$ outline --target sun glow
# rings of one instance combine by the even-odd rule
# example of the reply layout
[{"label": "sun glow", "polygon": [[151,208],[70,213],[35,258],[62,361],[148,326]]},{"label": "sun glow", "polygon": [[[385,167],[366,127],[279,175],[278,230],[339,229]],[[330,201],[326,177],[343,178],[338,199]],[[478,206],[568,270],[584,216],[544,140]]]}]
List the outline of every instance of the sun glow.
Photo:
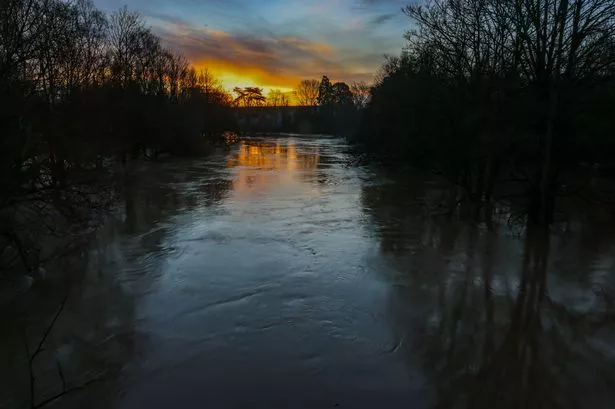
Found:
[{"label": "sun glow", "polygon": [[[231,70],[208,66],[207,64],[203,64],[202,63],[202,68],[210,70],[228,92],[232,92],[235,87],[258,87],[263,89],[263,94],[266,95],[273,90],[278,90],[284,93],[290,93],[294,89],[287,86],[265,83],[261,80],[256,80],[253,75],[237,73]],[[201,64],[197,64],[200,68]]]},{"label": "sun glow", "polygon": [[216,73],[217,78],[218,78],[226,90],[230,92],[236,87],[253,87],[255,86],[263,89],[263,94],[266,95],[273,90],[278,90],[284,93],[292,92],[294,89],[285,87],[278,86],[261,84],[247,77],[231,73],[225,72],[223,73]]},{"label": "sun glow", "polygon": [[273,85],[263,85],[247,77],[226,72],[224,73],[215,73],[216,76],[226,90],[233,95],[233,89],[236,87],[242,88],[247,87],[260,87],[263,91],[263,95],[266,96],[272,91],[279,91],[287,95],[290,105],[296,105],[295,99],[293,95],[293,89],[291,88]]}]

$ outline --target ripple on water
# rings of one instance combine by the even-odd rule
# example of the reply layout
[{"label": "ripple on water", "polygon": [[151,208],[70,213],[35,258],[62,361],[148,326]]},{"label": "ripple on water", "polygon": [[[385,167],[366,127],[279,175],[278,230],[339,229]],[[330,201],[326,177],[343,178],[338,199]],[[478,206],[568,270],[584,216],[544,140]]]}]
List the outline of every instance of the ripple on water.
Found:
[{"label": "ripple on water", "polygon": [[[124,408],[279,407],[418,408],[462,406],[470,396],[493,408],[521,398],[531,407],[543,407],[545,402],[574,402],[581,390],[589,398],[577,407],[615,407],[613,307],[613,227],[577,223],[581,232],[566,232],[546,246],[536,246],[544,241],[516,239],[499,227],[488,234],[474,224],[425,217],[424,206],[441,198],[444,187],[412,171],[399,177],[374,168],[348,166],[347,143],[330,138],[288,136],[246,139],[223,154],[204,160],[146,164],[129,175],[116,223],[101,231],[84,276],[44,348],[49,350],[48,377],[56,387],[59,375],[53,353],[67,365],[70,384],[97,372],[117,370],[99,390],[87,389],[57,405],[69,408]],[[23,317],[9,316],[0,341],[8,366],[14,354],[23,354]],[[45,296],[27,305],[32,310],[53,314],[57,307]],[[53,295],[58,289],[34,282],[31,290]],[[32,328],[31,334],[42,333],[49,320],[42,316],[40,328]],[[27,375],[7,377],[6,382],[25,378],[24,391],[28,392]]]}]

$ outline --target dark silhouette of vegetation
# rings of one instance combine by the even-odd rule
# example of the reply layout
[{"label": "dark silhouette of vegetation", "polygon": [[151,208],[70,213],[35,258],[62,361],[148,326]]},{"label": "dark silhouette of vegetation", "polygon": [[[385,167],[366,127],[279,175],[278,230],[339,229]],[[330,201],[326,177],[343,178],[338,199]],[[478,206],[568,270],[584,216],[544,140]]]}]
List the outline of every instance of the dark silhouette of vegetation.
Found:
[{"label": "dark silhouette of vegetation", "polygon": [[612,119],[612,108],[615,104],[615,3],[611,0],[432,0],[423,5],[407,6],[404,11],[415,27],[406,34],[408,44],[401,56],[387,59],[378,76],[356,140],[367,150],[395,162],[404,161],[427,167],[464,189],[464,199],[481,205],[504,195],[525,201],[530,219],[545,226],[553,220],[556,197],[573,195],[594,201],[596,192],[588,191],[587,176],[604,176],[612,172],[610,160],[613,150],[615,123]]},{"label": "dark silhouette of vegetation", "polygon": [[295,97],[299,105],[304,106],[314,106],[318,105],[318,99],[320,83],[316,80],[302,80],[297,86],[295,90]]},{"label": "dark silhouette of vegetation", "polygon": [[352,128],[351,125],[357,113],[353,101],[353,96],[349,86],[343,82],[332,83],[326,75],[322,77],[319,89],[318,101],[319,103],[319,111],[321,122],[321,126],[324,132],[340,135],[347,135]]},{"label": "dark silhouette of vegetation", "polygon": [[352,95],[352,99],[356,109],[362,109],[366,107],[370,99],[370,93],[371,89],[369,85],[364,81],[354,81],[350,86],[350,90]]},{"label": "dark silhouette of vegetation", "polygon": [[161,153],[192,154],[204,152],[208,146],[221,140],[222,132],[233,127],[231,99],[208,71],[197,72],[183,57],[164,48],[160,40],[145,25],[141,17],[125,8],[106,16],[88,0],[68,2],[57,0],[7,0],[0,3],[0,260],[4,272],[19,263],[30,271],[40,266],[44,235],[64,236],[69,225],[90,220],[93,208],[102,207],[112,196],[111,185],[105,177],[110,163],[141,157],[154,157]]},{"label": "dark silhouette of vegetation", "polygon": [[243,131],[258,132],[277,132],[291,130],[291,122],[287,117],[289,112],[282,110],[290,105],[289,97],[279,90],[271,90],[266,97],[263,94],[263,89],[256,87],[235,87],[233,91],[237,96],[234,101],[234,105],[238,108],[237,115],[238,129]]},{"label": "dark silhouette of vegetation", "polygon": [[288,95],[283,92],[279,90],[272,90],[267,94],[266,101],[266,105],[272,107],[288,107],[290,104],[290,99]]},{"label": "dark silhouette of vegetation", "polygon": [[234,87],[233,91],[237,96],[234,101],[234,104],[239,107],[248,107],[261,106],[265,105],[266,98],[263,94],[263,89],[256,87],[246,87],[242,88],[238,87]]},{"label": "dark silhouette of vegetation", "polygon": [[262,89],[255,87],[235,88],[234,92],[237,96],[234,102],[236,107],[240,108],[238,115],[238,125],[240,130],[256,132],[297,132],[306,134],[313,133],[333,134],[347,136],[353,133],[358,122],[359,112],[364,109],[370,97],[370,87],[364,82],[353,83],[351,87],[343,82],[332,83],[325,74],[320,82],[316,80],[302,80],[293,93],[297,106],[290,106],[290,100],[288,95],[278,90],[273,90],[264,98]]}]

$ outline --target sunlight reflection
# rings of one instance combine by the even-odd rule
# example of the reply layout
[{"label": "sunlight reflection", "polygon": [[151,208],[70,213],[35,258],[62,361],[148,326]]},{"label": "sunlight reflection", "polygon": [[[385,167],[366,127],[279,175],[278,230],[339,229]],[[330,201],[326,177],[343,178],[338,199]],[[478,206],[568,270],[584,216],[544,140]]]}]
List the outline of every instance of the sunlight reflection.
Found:
[{"label": "sunlight reflection", "polygon": [[237,168],[237,175],[234,182],[234,190],[239,191],[247,189],[269,190],[274,187],[296,185],[297,179],[304,180],[313,180],[320,162],[320,154],[318,148],[302,146],[298,148],[295,140],[290,139],[281,143],[274,143],[259,141],[242,141],[237,152],[227,162],[227,168]]}]

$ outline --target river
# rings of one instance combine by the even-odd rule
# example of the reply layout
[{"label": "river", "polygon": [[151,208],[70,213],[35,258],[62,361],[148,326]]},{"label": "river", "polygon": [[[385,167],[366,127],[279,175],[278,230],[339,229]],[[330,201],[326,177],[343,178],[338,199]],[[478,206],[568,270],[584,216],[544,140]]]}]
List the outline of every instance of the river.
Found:
[{"label": "river", "polygon": [[62,278],[51,277],[33,287],[19,311],[3,311],[5,333],[0,336],[2,360],[0,406],[10,408],[31,407],[26,354],[31,354],[69,288],[69,298],[33,366],[35,376],[34,401],[40,403],[65,389],[96,381],[47,405],[60,408],[431,408],[615,408],[615,231],[607,224],[572,219],[546,232],[525,233],[514,222],[514,214],[502,209],[501,222],[488,226],[433,215],[447,189],[435,180],[406,172],[395,176],[371,166],[351,166],[348,146],[340,138],[273,136],[247,139],[206,159],[139,164],[125,176],[119,206],[80,260],[67,261]]}]

